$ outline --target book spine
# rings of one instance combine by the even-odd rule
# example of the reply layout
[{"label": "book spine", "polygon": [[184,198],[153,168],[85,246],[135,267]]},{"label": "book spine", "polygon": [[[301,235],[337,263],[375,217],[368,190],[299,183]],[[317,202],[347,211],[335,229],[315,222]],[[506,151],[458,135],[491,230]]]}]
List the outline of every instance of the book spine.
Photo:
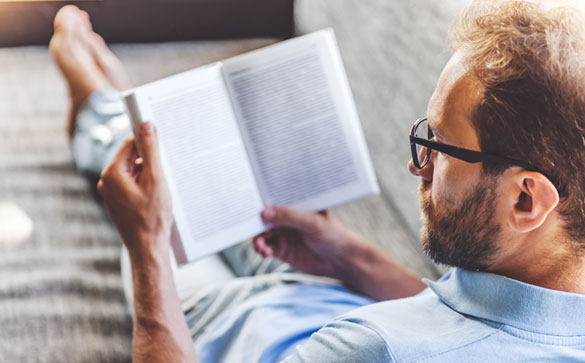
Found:
[{"label": "book spine", "polygon": [[138,130],[139,126],[143,120],[141,115],[136,96],[136,93],[132,92],[132,93],[125,95],[124,100],[126,105],[128,116],[129,116],[134,134],[136,135]]}]

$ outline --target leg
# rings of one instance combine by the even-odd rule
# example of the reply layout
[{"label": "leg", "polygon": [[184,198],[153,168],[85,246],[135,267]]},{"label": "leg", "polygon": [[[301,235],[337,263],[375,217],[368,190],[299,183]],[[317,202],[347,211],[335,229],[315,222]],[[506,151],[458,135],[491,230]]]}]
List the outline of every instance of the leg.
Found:
[{"label": "leg", "polygon": [[[55,19],[55,33],[51,41],[50,49],[55,62],[64,76],[69,88],[71,107],[67,129],[72,142],[76,165],[80,170],[98,175],[116,153],[120,146],[131,134],[129,121],[124,112],[125,108],[119,96],[119,91],[127,87],[126,75],[120,62],[108,48],[102,38],[92,30],[88,15],[73,6],[65,6],[58,13]],[[175,268],[175,280],[180,296],[184,296],[204,285],[220,283],[235,277],[218,256],[212,256],[182,268]],[[129,260],[124,248],[121,259],[124,287],[128,302],[132,302],[132,290]]]},{"label": "leg", "polygon": [[87,14],[73,6],[65,6],[56,15],[54,24],[55,32],[50,43],[50,50],[54,60],[67,82],[70,96],[70,111],[67,127],[67,133],[71,140],[77,166],[80,170],[98,175],[117,151],[122,142],[130,135],[129,122],[124,113],[125,108],[119,96],[119,91],[127,87],[127,79],[121,63],[105,45],[102,38],[93,31]]},{"label": "leg", "polygon": [[67,128],[70,138],[75,130],[75,118],[81,106],[93,92],[109,86],[110,82],[99,68],[89,49],[88,40],[92,32],[88,14],[73,6],[66,6],[59,11],[55,18],[54,25],[55,31],[49,46],[53,58],[67,81],[71,102],[71,108]]}]

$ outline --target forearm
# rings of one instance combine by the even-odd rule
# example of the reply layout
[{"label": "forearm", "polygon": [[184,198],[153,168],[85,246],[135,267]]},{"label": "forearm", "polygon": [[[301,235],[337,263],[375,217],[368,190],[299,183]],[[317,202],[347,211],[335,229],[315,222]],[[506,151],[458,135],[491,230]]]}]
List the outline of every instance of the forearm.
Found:
[{"label": "forearm", "polygon": [[366,242],[360,241],[351,244],[349,248],[339,260],[336,265],[334,277],[340,280],[347,286],[356,291],[379,301],[413,296],[423,290],[426,286],[421,280],[421,276],[398,264],[387,257],[380,251]]},{"label": "forearm", "polygon": [[150,251],[130,252],[134,288],[134,303],[133,362],[196,362],[197,360],[189,331],[179,301],[173,279],[169,256],[169,250],[166,248],[159,251]]}]

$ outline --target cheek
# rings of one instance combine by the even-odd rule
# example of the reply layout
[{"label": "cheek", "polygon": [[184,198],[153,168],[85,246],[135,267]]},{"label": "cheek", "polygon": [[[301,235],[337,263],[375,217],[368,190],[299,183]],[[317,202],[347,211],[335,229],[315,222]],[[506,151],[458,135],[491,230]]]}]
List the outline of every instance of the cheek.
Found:
[{"label": "cheek", "polygon": [[435,158],[434,165],[431,191],[433,203],[435,207],[443,207],[447,204],[452,204],[453,190],[452,192],[453,183],[451,179],[452,167],[449,162],[442,154],[438,154]]},{"label": "cheek", "polygon": [[451,183],[447,182],[444,178],[439,178],[437,179],[433,179],[431,190],[431,200],[436,211],[437,210],[451,209],[452,206],[456,205],[456,190]]},{"label": "cheek", "polygon": [[479,164],[471,164],[440,154],[435,159],[433,175],[432,190],[433,202],[436,207],[457,207],[463,197],[469,193],[478,182],[481,170]]}]

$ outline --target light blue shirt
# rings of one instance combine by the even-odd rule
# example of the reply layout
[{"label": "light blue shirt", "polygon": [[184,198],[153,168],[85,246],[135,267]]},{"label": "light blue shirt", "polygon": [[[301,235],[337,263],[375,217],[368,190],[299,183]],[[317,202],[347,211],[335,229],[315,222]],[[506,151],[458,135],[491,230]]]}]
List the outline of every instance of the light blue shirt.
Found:
[{"label": "light blue shirt", "polygon": [[277,362],[293,353],[296,346],[305,343],[311,335],[338,316],[362,306],[373,303],[371,299],[357,295],[338,285],[327,285],[296,283],[275,286],[260,292],[223,312],[196,342],[196,350],[201,362]]},{"label": "light blue shirt", "polygon": [[436,282],[424,281],[430,287],[415,297],[372,304],[343,315],[317,332],[290,357],[286,362],[458,362],[508,362],[512,361],[565,362],[585,362],[585,295],[568,293],[541,288],[489,273],[471,272],[455,269]]}]

